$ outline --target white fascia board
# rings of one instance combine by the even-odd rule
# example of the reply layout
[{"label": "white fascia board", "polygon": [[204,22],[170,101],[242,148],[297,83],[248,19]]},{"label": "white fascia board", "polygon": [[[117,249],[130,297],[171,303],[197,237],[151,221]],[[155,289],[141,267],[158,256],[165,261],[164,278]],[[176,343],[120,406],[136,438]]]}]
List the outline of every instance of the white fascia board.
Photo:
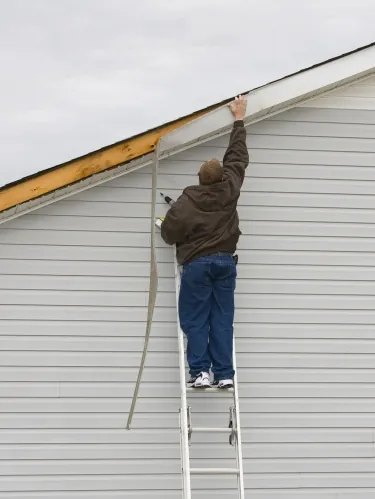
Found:
[{"label": "white fascia board", "polygon": [[[375,46],[374,46],[302,72],[264,86],[249,92],[247,96],[247,113],[244,120],[246,125],[259,121],[267,117],[284,111],[301,103],[338,88],[368,77],[375,73]],[[224,134],[229,131],[233,123],[232,115],[227,105],[218,109],[179,128],[161,139],[160,150],[163,156],[168,156],[182,150]]]}]

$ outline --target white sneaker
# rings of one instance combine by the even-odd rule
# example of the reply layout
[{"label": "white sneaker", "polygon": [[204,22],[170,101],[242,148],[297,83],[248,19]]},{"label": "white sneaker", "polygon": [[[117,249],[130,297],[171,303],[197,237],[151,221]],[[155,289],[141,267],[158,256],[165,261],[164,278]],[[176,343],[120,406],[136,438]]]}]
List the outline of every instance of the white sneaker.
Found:
[{"label": "white sneaker", "polygon": [[196,376],[192,376],[188,382],[187,381],[187,386],[193,388],[210,388],[211,386],[210,378],[209,373],[205,372],[201,372]]},{"label": "white sneaker", "polygon": [[234,384],[232,379],[222,379],[224,380],[214,381],[213,386],[218,388],[223,389],[233,388]]}]

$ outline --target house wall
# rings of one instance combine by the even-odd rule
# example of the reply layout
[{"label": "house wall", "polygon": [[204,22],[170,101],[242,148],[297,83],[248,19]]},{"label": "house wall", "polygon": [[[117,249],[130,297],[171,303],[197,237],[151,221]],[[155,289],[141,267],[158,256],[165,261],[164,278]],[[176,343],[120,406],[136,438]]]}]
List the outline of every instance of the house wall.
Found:
[{"label": "house wall", "polygon": [[[371,79],[249,127],[248,138],[251,159],[239,205],[242,233],[239,248],[236,324],[245,478],[248,496],[257,499],[373,499],[375,492],[374,426],[375,418],[374,266],[375,260],[375,79]],[[157,237],[160,283],[149,352],[131,432],[125,427],[143,345],[148,295],[151,176],[146,168],[4,224],[0,230],[0,499],[156,499],[181,497],[178,424],[179,388],[172,250]],[[187,184],[196,183],[198,166],[209,157],[222,157],[228,142],[227,135],[162,162],[158,188],[175,198]],[[194,436],[191,451],[194,466],[230,467],[233,450],[223,435]],[[190,397],[195,426],[227,426],[228,402],[222,394]],[[234,479],[221,476],[213,478],[195,478],[195,499],[236,498]],[[158,214],[162,215],[166,208],[158,199]]]}]

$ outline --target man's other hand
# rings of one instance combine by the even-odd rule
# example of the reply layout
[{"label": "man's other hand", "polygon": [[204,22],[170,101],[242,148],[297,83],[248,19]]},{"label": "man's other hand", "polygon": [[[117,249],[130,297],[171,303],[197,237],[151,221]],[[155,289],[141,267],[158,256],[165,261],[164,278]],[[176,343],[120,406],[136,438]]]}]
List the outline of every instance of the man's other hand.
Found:
[{"label": "man's other hand", "polygon": [[236,121],[237,120],[243,120],[246,114],[247,100],[244,96],[241,95],[237,97],[236,96],[235,100],[230,103],[229,106]]}]

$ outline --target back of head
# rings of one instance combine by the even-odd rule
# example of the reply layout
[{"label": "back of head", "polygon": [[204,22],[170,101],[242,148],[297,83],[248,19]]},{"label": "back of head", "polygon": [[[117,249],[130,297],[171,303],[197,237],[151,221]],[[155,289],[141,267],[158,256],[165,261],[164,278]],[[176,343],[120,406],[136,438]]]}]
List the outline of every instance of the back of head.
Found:
[{"label": "back of head", "polygon": [[199,179],[201,185],[209,185],[217,183],[222,181],[223,170],[220,163],[217,159],[212,159],[205,162],[201,167],[198,175]]}]

